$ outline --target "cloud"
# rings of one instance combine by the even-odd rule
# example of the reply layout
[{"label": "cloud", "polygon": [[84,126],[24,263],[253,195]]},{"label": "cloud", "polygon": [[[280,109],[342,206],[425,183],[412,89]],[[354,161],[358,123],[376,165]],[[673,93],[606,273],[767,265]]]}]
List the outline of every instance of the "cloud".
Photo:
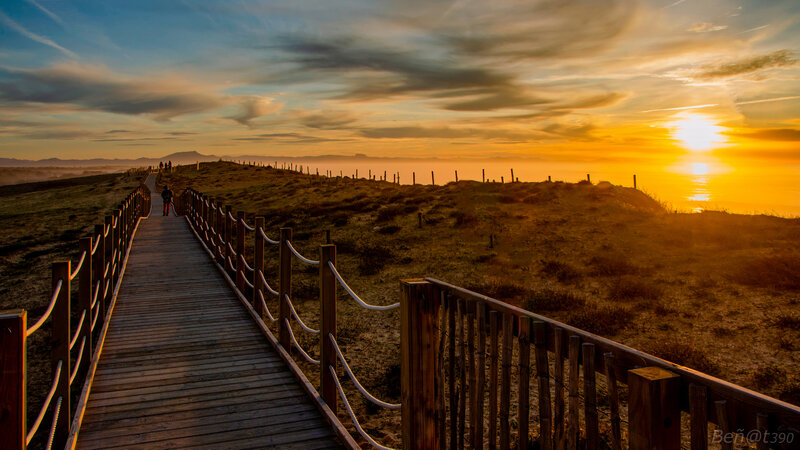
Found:
[{"label": "cloud", "polygon": [[12,29],[21,35],[41,44],[51,47],[61,52],[69,58],[77,59],[78,57],[75,53],[65,48],[51,40],[43,36],[33,33],[22,26],[6,15],[4,12],[0,11],[0,22]]},{"label": "cloud", "polygon": [[347,129],[357,123],[358,119],[355,115],[345,111],[324,111],[318,112],[301,113],[297,120],[303,125],[310,128],[319,129]]},{"label": "cloud", "polygon": [[253,119],[278,112],[283,106],[283,104],[275,103],[271,97],[250,96],[242,99],[240,106],[240,112],[230,118],[240,124],[250,126],[250,121]]},{"label": "cloud", "polygon": [[716,26],[712,23],[708,22],[701,22],[703,23],[698,23],[687,29],[687,31],[697,33],[705,33],[719,31],[724,30],[729,27],[725,25],[720,26]]},{"label": "cloud", "polygon": [[582,98],[565,104],[558,107],[558,109],[589,109],[606,107],[615,105],[628,97],[628,94],[621,92],[612,91]]},{"label": "cloud", "polygon": [[376,139],[394,139],[411,138],[434,139],[453,139],[470,138],[497,139],[519,141],[525,141],[543,138],[548,138],[544,134],[536,132],[519,132],[504,130],[461,128],[453,128],[445,126],[437,127],[407,126],[401,127],[381,127],[364,129],[360,131],[360,135],[364,137]]},{"label": "cloud", "polygon": [[192,85],[184,80],[142,79],[132,79],[120,76],[100,67],[75,64],[63,64],[39,69],[12,69],[0,67],[0,103],[23,105],[28,104],[73,105],[82,109],[129,115],[149,115],[159,120],[167,120],[180,115],[205,112],[227,105],[231,100],[217,94],[209,94],[206,87]]},{"label": "cloud", "polygon": [[520,88],[510,89],[497,89],[491,94],[472,99],[449,103],[445,104],[442,108],[455,111],[489,111],[507,108],[517,108],[550,103],[551,101],[546,99],[537,97],[530,94],[526,93]]},{"label": "cloud", "polygon": [[54,21],[62,25],[64,24],[63,20],[57,15],[37,2],[36,0],[25,0],[34,6],[49,17]]},{"label": "cloud", "polygon": [[705,66],[702,71],[695,75],[695,78],[704,79],[710,79],[723,78],[752,73],[757,71],[771,68],[788,67],[793,66],[797,63],[797,59],[793,58],[791,52],[787,50],[779,50],[766,55],[758,56],[727,63]]},{"label": "cloud", "polygon": [[305,144],[329,142],[336,142],[349,141],[349,139],[343,139],[327,138],[315,136],[304,135],[296,133],[268,133],[251,136],[236,138],[232,139],[235,141],[267,141],[279,143],[290,143],[294,144],[298,143]]},{"label": "cloud", "polygon": [[800,141],[800,129],[784,128],[775,128],[771,129],[765,129],[749,132],[729,133],[734,136],[769,141],[787,141],[796,142]]}]

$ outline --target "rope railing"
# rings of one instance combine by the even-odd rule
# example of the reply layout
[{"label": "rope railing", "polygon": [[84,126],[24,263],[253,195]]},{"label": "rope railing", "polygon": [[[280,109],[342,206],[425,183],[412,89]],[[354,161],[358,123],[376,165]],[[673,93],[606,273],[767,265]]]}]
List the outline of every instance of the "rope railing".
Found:
[{"label": "rope railing", "polygon": [[252,289],[254,288],[254,285],[251,283],[245,278],[244,277],[244,281],[243,279],[245,285]]},{"label": "rope railing", "polygon": [[109,270],[111,266],[111,261],[107,261],[104,268],[103,275],[104,278],[107,277]]},{"label": "rope railing", "polygon": [[307,264],[314,265],[318,265],[320,261],[316,260],[312,260],[305,257],[298,252],[293,246],[291,242],[287,240],[286,243],[291,252],[301,261]]},{"label": "rope railing", "polygon": [[46,447],[48,450],[52,448],[52,446],[55,436],[55,431],[60,413],[63,397],[59,397],[56,404],[50,429],[49,434],[48,441]]},{"label": "rope railing", "polygon": [[89,310],[94,310],[94,309],[96,305],[99,293],[100,287],[100,280],[98,280],[95,284],[95,288],[92,300],[90,306]]},{"label": "rope railing", "polygon": [[232,271],[236,271],[236,268],[233,266],[232,261],[230,257],[226,257],[226,266]]},{"label": "rope railing", "polygon": [[51,300],[46,311],[39,319],[35,324],[26,330],[26,336],[30,336],[37,330],[38,330],[51,314],[55,306],[55,304],[61,290],[63,284],[63,280],[58,280],[52,294]]},{"label": "rope railing", "polygon": [[229,242],[226,242],[227,249],[229,250],[234,257],[238,257],[238,253],[236,251]]},{"label": "rope railing", "polygon": [[58,386],[58,381],[60,377],[63,363],[64,362],[60,360],[57,365],[50,390],[36,419],[26,435],[26,444],[30,444],[30,443],[38,429],[50,404]]},{"label": "rope railing", "polygon": [[95,241],[93,246],[91,250],[91,255],[95,255],[99,246],[101,239],[102,238],[100,234],[98,234]]},{"label": "rope railing", "polygon": [[361,299],[344,280],[337,270],[334,264],[329,261],[328,264],[338,282],[355,301],[364,308],[369,310],[382,311],[397,309],[400,305],[400,302],[384,306],[368,304]]},{"label": "rope railing", "polygon": [[76,358],[76,362],[73,371],[70,375],[69,380],[69,384],[71,385],[76,377],[78,373],[82,360],[83,353],[85,349],[86,345],[86,336],[83,337],[78,356]]},{"label": "rope railing", "polygon": [[105,224],[104,226],[104,230],[103,237],[107,237],[108,236],[111,229],[111,228],[110,224]]},{"label": "rope railing", "polygon": [[82,313],[81,317],[77,326],[76,325],[76,330],[73,337],[72,338],[69,345],[69,349],[72,350],[79,336],[82,328],[82,326],[87,314],[87,310],[85,308]]},{"label": "rope railing", "polygon": [[321,361],[314,359],[308,355],[305,351],[299,344],[293,332],[288,319],[284,319],[283,324],[287,328],[290,339],[293,346],[297,349],[307,362],[318,365]]},{"label": "rope railing", "polygon": [[320,331],[309,327],[303,321],[299,316],[289,296],[285,295],[285,299],[290,309],[290,313],[304,330],[310,333],[315,334],[319,334]]},{"label": "rope railing", "polygon": [[389,409],[400,409],[402,405],[399,403],[389,403],[376,398],[368,392],[358,380],[344,357],[342,352],[333,334],[329,334],[328,336],[331,342],[339,360],[342,364],[349,377],[361,394],[371,402],[379,406]]},{"label": "rope railing", "polygon": [[354,425],[361,436],[377,449],[384,450],[393,450],[389,447],[383,446],[376,441],[363,429],[355,415],[343,389],[340,383],[333,367],[329,365],[328,368],[332,375],[332,378],[335,383],[341,399]]},{"label": "rope railing", "polygon": [[269,238],[261,228],[259,232],[262,238],[268,243],[272,245],[276,245],[280,244],[280,240],[274,240]]},{"label": "rope railing", "polygon": [[111,283],[106,283],[104,287],[103,294],[103,298],[106,298],[107,296],[108,291],[110,286],[111,286]]},{"label": "rope railing", "polygon": [[72,280],[78,275],[86,258],[88,252],[84,251],[83,251],[78,262],[76,264],[74,271],[70,274],[69,279]]},{"label": "rope railing", "polygon": [[249,272],[254,272],[254,268],[249,265],[246,260],[243,260],[243,268],[247,270]]},{"label": "rope railing", "polygon": [[278,296],[280,295],[279,292],[270,287],[265,278],[262,271],[260,270],[259,269],[258,274],[259,276],[263,285],[269,293],[273,295]]},{"label": "rope railing", "polygon": [[227,212],[226,214],[228,218],[230,218],[233,222],[237,221],[237,218],[233,216],[231,212]]},{"label": "rope railing", "polygon": [[258,290],[259,299],[264,312],[271,322],[275,322],[279,319],[277,319],[271,314],[267,305],[266,304],[265,299],[262,292]]},{"label": "rope railing", "polygon": [[94,313],[94,316],[91,323],[90,327],[91,331],[94,331],[96,323],[99,317],[100,308],[97,308]]},{"label": "rope railing", "polygon": [[256,228],[254,227],[249,226],[243,218],[242,221],[241,221],[245,230],[249,231],[250,232],[255,231]]}]

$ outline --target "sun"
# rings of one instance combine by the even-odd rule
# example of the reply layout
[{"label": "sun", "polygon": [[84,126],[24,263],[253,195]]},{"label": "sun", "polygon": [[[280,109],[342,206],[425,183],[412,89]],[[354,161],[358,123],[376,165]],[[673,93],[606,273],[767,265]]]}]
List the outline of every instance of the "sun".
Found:
[{"label": "sun", "polygon": [[695,151],[704,151],[712,149],[725,141],[725,137],[719,133],[725,129],[718,125],[709,117],[705,115],[692,113],[682,113],[674,116],[676,120],[669,123],[668,126],[672,131],[672,137],[682,143],[685,148]]}]

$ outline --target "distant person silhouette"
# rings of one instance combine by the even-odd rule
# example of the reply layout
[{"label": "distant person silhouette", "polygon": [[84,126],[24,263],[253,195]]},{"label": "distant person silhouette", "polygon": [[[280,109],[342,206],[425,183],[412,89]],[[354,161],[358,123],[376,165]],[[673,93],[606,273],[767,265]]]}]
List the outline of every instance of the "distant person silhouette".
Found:
[{"label": "distant person silhouette", "polygon": [[160,171],[163,170],[164,166],[164,164],[162,160],[159,164],[159,169]]},{"label": "distant person silhouette", "polygon": [[169,216],[170,206],[172,201],[173,193],[168,187],[166,184],[161,194],[164,206],[163,211],[163,216]]}]

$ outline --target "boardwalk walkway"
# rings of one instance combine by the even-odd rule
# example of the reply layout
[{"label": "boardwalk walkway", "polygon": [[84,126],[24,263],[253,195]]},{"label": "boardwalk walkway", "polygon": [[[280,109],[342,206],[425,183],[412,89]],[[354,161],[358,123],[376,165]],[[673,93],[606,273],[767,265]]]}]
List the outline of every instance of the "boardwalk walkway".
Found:
[{"label": "boardwalk walkway", "polygon": [[[135,238],[78,437],[78,448],[192,448],[340,448],[331,428],[280,357],[260,332],[202,248],[183,218],[161,216],[161,197],[154,192],[151,217],[142,221]],[[154,178],[152,174],[147,183],[153,191]]]}]

